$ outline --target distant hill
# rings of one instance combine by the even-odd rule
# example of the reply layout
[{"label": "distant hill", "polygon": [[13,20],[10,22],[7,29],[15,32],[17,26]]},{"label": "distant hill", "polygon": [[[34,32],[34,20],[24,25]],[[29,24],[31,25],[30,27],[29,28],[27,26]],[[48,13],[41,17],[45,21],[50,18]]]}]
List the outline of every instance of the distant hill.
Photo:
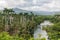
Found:
[{"label": "distant hill", "polygon": [[17,8],[12,9],[17,13],[23,12],[27,12],[28,13],[32,12],[36,15],[53,15],[59,13],[60,15],[60,12],[55,12],[43,11],[32,11],[24,10]]},{"label": "distant hill", "polygon": [[30,12],[28,11],[16,8],[12,9],[17,13],[24,12]]}]

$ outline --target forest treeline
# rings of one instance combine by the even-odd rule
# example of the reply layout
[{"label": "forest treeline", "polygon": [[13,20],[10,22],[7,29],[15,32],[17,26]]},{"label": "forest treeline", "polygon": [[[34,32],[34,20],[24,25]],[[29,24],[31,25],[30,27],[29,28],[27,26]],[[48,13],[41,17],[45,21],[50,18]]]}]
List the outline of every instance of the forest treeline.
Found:
[{"label": "forest treeline", "polygon": [[[46,28],[47,31],[49,31],[48,33],[51,33],[53,31],[54,32],[60,33],[60,25],[59,25],[60,23],[59,22],[60,22],[60,15],[53,15],[52,17],[51,15],[47,16],[45,14],[43,17],[42,15],[34,15],[34,13],[33,12],[30,12],[30,14],[26,12],[26,13],[22,12],[18,14],[13,11],[13,9],[7,9],[6,7],[5,9],[0,12],[0,33],[4,33],[4,34],[1,34],[1,35],[5,35],[5,33],[4,32],[7,32],[10,36],[15,36],[18,35],[18,37],[22,37],[22,38],[25,38],[21,40],[28,40],[31,37],[33,38],[34,30],[36,30],[38,24],[39,25],[40,23],[43,22],[44,20],[50,20],[50,22],[51,22],[57,25],[57,26],[53,26],[52,29]],[[51,35],[50,37],[54,36],[54,37],[57,37],[57,36],[55,36],[55,35],[57,35],[56,33],[55,35]],[[49,39],[52,39],[52,38],[49,38]],[[34,40],[34,39],[31,39],[31,40]],[[54,29],[52,30],[52,29]],[[57,29],[59,29],[57,30]],[[55,40],[55,38],[54,39]],[[1,39],[1,40],[3,40]],[[57,24],[56,23],[57,23]],[[59,23],[59,24],[58,23]],[[57,27],[58,26],[58,27]],[[51,31],[50,30],[51,30]],[[55,31],[56,30],[56,31]],[[7,34],[6,34],[7,35]],[[49,34],[50,35],[50,34]],[[60,35],[60,34],[59,34]],[[1,37],[2,37],[2,36]],[[60,36],[59,36],[60,37]],[[18,39],[18,38],[17,38]],[[19,40],[20,40],[20,39]],[[45,39],[44,40],[45,40]]]}]

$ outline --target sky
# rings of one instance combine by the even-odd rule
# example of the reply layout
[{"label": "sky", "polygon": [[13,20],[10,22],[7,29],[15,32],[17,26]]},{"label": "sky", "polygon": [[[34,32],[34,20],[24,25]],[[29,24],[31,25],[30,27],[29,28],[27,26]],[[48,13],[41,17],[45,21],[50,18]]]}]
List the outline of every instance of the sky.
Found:
[{"label": "sky", "polygon": [[0,0],[0,9],[7,8],[17,8],[25,10],[36,11],[60,11],[60,0]]}]

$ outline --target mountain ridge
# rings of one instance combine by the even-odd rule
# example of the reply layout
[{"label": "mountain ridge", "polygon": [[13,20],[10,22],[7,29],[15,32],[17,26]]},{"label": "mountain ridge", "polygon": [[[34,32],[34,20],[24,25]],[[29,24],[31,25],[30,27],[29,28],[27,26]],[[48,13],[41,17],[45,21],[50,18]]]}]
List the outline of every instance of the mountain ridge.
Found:
[{"label": "mountain ridge", "polygon": [[59,13],[60,15],[60,12],[54,12],[44,11],[30,11],[17,8],[13,8],[13,10],[17,13],[25,12],[28,13],[32,12],[33,13],[36,15],[54,15],[56,13],[56,14]]}]

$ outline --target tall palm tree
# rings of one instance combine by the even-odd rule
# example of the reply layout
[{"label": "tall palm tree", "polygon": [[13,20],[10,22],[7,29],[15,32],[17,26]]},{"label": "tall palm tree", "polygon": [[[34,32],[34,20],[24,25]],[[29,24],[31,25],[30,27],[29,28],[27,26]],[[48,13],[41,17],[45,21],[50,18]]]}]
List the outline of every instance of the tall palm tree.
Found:
[{"label": "tall palm tree", "polygon": [[[3,13],[4,11],[5,19],[5,31],[8,31],[9,29],[9,24],[12,24],[10,23],[11,22],[11,18],[9,18],[13,15],[10,16],[9,14],[13,12],[15,12],[11,9],[4,8]],[[10,20],[10,22],[8,21]]]},{"label": "tall palm tree", "polygon": [[6,8],[4,8],[3,13],[4,11],[5,19],[4,23],[5,25],[5,31],[9,30],[8,29],[8,21],[7,17],[8,13],[8,9]]},{"label": "tall palm tree", "polygon": [[13,17],[12,16],[14,12],[13,9],[9,9],[9,15],[10,15],[9,17],[10,23],[8,24],[12,25]]}]

